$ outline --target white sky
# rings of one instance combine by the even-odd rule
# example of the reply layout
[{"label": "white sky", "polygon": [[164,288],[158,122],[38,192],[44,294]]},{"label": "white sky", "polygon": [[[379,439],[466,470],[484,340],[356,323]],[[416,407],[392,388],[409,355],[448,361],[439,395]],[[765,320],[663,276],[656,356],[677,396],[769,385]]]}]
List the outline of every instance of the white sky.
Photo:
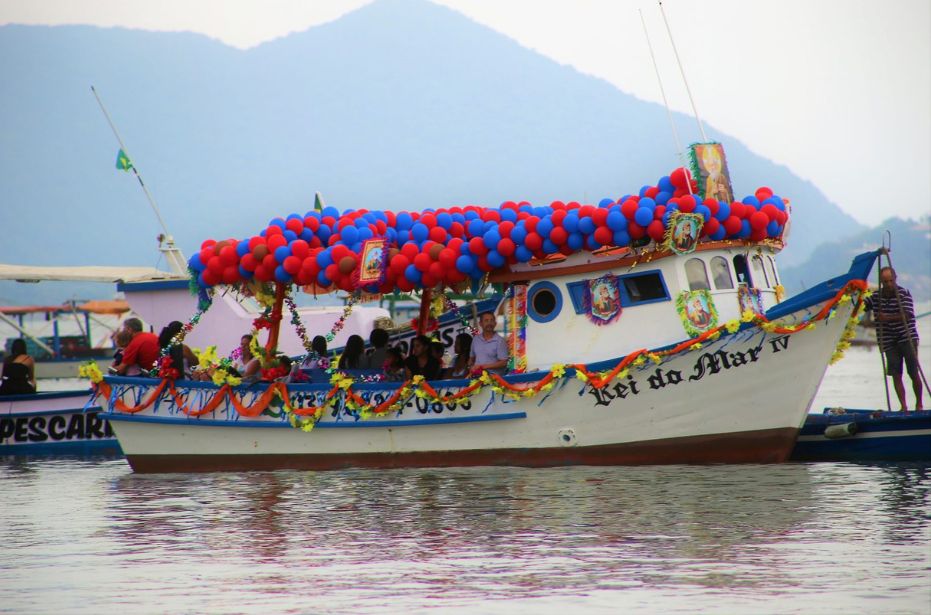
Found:
[{"label": "white sky", "polygon": [[[664,6],[701,119],[820,187],[826,195],[861,222],[873,225],[892,215],[915,218],[931,212],[931,2],[927,0],[666,0]],[[557,61],[606,80],[644,100],[662,102],[637,9],[643,12],[672,109],[691,112],[657,3],[645,0],[436,0]],[[86,24],[160,30],[197,31],[242,49],[334,19],[364,4],[365,0],[0,0],[0,24]],[[681,135],[684,142],[699,140],[697,126],[694,134]]]}]

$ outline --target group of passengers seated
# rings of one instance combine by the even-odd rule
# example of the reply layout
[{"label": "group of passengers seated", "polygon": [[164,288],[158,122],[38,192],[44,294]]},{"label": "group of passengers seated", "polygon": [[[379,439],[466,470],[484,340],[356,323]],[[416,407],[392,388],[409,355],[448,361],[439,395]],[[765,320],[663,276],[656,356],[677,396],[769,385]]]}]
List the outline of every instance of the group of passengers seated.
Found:
[{"label": "group of passengers seated", "polygon": [[[229,375],[241,378],[243,385],[270,379],[287,382],[328,382],[333,369],[356,375],[365,375],[377,380],[400,382],[419,375],[428,380],[467,378],[485,371],[504,373],[509,359],[507,344],[503,337],[495,332],[497,320],[493,312],[485,312],[479,316],[480,332],[473,336],[462,332],[455,337],[451,357],[447,358],[444,344],[421,334],[411,340],[409,353],[405,357],[402,346],[389,346],[390,337],[386,329],[374,328],[370,335],[368,352],[362,336],[350,335],[336,365],[331,365],[326,339],[319,335],[313,338],[310,351],[300,364],[281,354],[275,357],[278,369],[272,372],[263,369],[263,358],[252,353],[253,336],[249,334],[243,335],[226,368]],[[144,331],[142,323],[138,318],[129,318],[113,336],[117,349],[110,372],[117,375],[142,376],[152,373],[163,353],[170,358],[170,366],[178,378],[206,381],[213,380],[213,367],[199,367],[197,357],[186,344],[171,344],[182,330],[183,324],[175,320],[164,327],[159,336]]]}]

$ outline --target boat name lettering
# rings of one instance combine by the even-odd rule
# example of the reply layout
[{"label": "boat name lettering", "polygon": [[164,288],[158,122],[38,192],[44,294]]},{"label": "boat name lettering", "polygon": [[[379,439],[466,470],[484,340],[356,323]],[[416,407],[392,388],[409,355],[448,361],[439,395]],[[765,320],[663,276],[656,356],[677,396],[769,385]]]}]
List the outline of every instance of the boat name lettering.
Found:
[{"label": "boat name lettering", "polygon": [[44,416],[20,417],[8,417],[0,418],[0,442],[15,443],[55,441],[74,441],[112,438],[114,434],[108,421],[99,417],[97,411],[85,414],[57,415],[49,417]]},{"label": "boat name lettering", "polygon": [[[702,353],[697,359],[692,367],[691,374],[686,377],[682,371],[657,367],[646,379],[650,390],[657,390],[670,386],[674,386],[687,381],[696,381],[725,371],[739,368],[758,361],[764,349],[762,340],[759,345],[740,351],[730,351],[720,350]],[[627,382],[618,382],[600,389],[588,385],[587,392],[594,397],[596,406],[607,406],[617,399],[624,399],[631,395],[639,394],[637,381],[631,376],[627,376]],[[788,350],[789,336],[781,336],[769,340],[771,352],[776,353]]]}]

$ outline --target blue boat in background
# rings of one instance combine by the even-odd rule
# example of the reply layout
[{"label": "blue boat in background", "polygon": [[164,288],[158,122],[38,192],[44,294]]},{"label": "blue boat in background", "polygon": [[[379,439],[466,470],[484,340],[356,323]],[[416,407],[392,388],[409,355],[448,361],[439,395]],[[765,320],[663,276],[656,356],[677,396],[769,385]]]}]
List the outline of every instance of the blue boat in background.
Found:
[{"label": "blue boat in background", "polygon": [[890,412],[877,410],[830,408],[821,413],[809,415],[800,431],[796,445],[791,456],[791,461],[931,461],[931,411]]}]

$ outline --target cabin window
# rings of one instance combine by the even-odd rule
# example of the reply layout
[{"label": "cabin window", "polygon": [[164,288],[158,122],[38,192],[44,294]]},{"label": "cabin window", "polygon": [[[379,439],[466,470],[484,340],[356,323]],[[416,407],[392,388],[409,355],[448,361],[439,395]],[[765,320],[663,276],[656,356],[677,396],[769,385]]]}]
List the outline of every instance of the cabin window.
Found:
[{"label": "cabin window", "polygon": [[702,289],[711,290],[705,265],[703,260],[699,258],[692,258],[687,261],[685,265],[686,274],[690,290],[698,290]]},{"label": "cabin window", "polygon": [[767,256],[766,264],[769,266],[770,276],[774,286],[780,284],[778,276],[774,259],[772,256]]},{"label": "cabin window", "polygon": [[721,256],[717,256],[711,259],[710,265],[715,288],[718,290],[724,290],[733,289],[734,285],[727,259]]},{"label": "cabin window", "polygon": [[577,314],[582,314],[586,312],[585,307],[585,292],[588,287],[588,280],[582,280],[584,281],[571,282],[566,284],[567,291],[572,302],[574,309]]},{"label": "cabin window", "polygon": [[751,258],[753,276],[758,280],[764,280],[766,289],[767,288],[771,287],[768,275],[765,270],[762,257],[760,255],[756,255]]},{"label": "cabin window", "polygon": [[745,255],[736,255],[733,259],[735,273],[736,275],[738,284],[745,284],[750,288],[754,287],[753,281],[751,278]]},{"label": "cabin window", "polygon": [[562,304],[562,295],[560,290],[555,284],[546,281],[539,282],[532,286],[528,294],[528,304],[527,308],[528,314],[535,322],[545,323],[554,320],[558,315],[561,310]]},{"label": "cabin window", "polygon": [[657,301],[664,301],[669,299],[669,295],[660,271],[651,271],[622,277],[621,293],[622,305],[624,306]]}]

